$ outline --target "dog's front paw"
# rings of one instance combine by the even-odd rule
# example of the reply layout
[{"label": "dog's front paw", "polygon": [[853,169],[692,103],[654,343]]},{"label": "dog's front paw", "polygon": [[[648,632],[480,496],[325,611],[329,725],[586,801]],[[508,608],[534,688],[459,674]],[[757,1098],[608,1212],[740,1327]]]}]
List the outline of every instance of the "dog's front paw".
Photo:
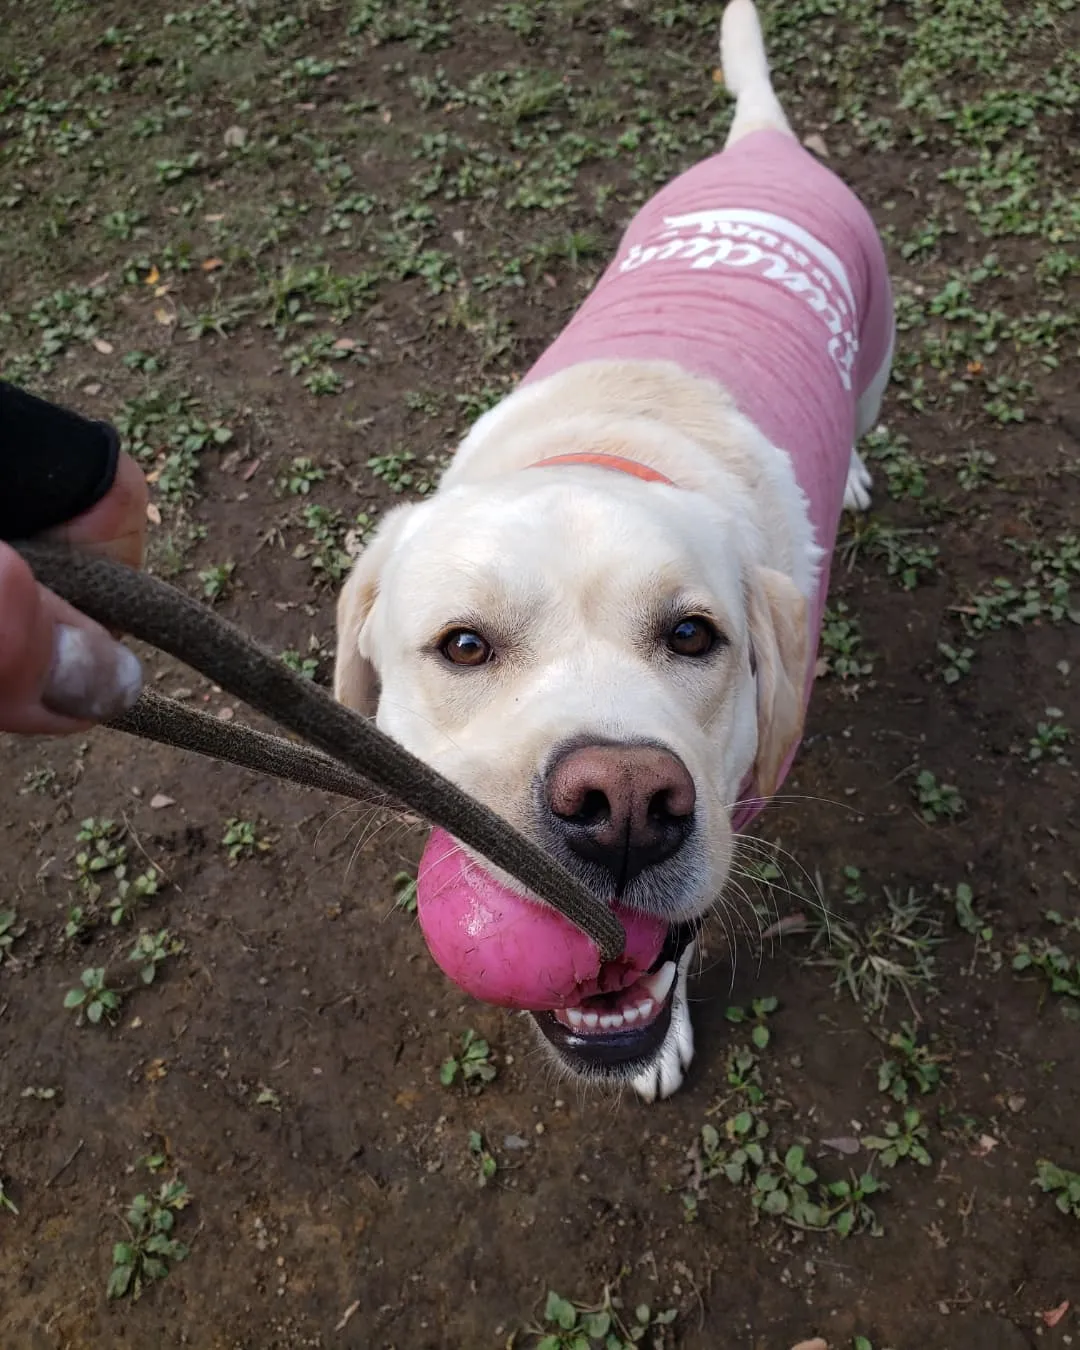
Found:
[{"label": "dog's front paw", "polygon": [[856,451],[852,450],[846,482],[843,504],[845,510],[864,512],[871,506],[872,476],[862,459]]},{"label": "dog's front paw", "polygon": [[645,1102],[668,1098],[680,1088],[694,1056],[694,1038],[686,991],[688,970],[696,944],[691,942],[680,960],[673,999],[669,1029],[659,1052],[649,1065],[631,1080],[632,1087]]}]

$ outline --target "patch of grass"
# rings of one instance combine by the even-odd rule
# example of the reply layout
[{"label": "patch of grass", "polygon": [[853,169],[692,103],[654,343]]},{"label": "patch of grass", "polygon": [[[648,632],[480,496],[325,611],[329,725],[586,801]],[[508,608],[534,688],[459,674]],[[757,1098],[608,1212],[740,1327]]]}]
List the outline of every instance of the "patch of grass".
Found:
[{"label": "patch of grass", "polygon": [[496,1077],[497,1070],[489,1043],[469,1028],[462,1035],[460,1049],[457,1054],[446,1058],[440,1069],[440,1083],[448,1087],[459,1081],[466,1089],[479,1091]]},{"label": "patch of grass", "polygon": [[112,1267],[107,1286],[107,1297],[111,1300],[129,1297],[137,1301],[148,1285],[166,1278],[171,1267],[187,1258],[190,1250],[174,1236],[176,1216],[190,1204],[191,1197],[186,1185],[179,1178],[162,1184],[155,1194],[140,1193],[135,1196],[124,1217],[127,1238],[113,1246]]},{"label": "patch of grass", "polygon": [[934,950],[942,942],[940,916],[910,888],[904,895],[884,887],[885,908],[866,916],[859,922],[834,916],[818,920],[811,951],[823,953],[812,957],[810,962],[833,972],[835,992],[846,991],[855,1002],[872,1014],[885,1010],[894,992],[902,994],[911,1005],[915,993],[929,991],[934,985]]}]

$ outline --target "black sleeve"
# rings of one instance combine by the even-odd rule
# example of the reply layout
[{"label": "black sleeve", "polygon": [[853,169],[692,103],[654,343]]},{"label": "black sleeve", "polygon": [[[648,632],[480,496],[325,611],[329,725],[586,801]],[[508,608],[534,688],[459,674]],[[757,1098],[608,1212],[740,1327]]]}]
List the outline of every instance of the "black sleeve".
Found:
[{"label": "black sleeve", "polygon": [[24,539],[69,521],[91,508],[109,492],[115,478],[120,446],[116,430],[105,422],[95,421],[31,395],[0,380],[0,540]]}]

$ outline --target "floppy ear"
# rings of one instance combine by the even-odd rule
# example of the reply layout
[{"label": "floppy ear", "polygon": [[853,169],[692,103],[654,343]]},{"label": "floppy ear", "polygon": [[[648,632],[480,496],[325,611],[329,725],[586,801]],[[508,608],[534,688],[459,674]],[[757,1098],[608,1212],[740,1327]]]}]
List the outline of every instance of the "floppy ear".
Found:
[{"label": "floppy ear", "polygon": [[751,578],[749,590],[750,635],[756,662],[758,743],[754,769],[755,793],[764,799],[772,796],[779,785],[781,770],[801,735],[805,712],[805,686],[809,646],[806,600],[785,574],[760,566]]},{"label": "floppy ear", "polygon": [[337,611],[337,641],[333,685],[334,697],[343,704],[367,717],[374,717],[378,704],[379,682],[374,663],[360,651],[362,633],[378,595],[381,572],[399,540],[404,518],[414,508],[410,505],[397,508],[384,519],[373,539],[358,557],[338,598]]}]

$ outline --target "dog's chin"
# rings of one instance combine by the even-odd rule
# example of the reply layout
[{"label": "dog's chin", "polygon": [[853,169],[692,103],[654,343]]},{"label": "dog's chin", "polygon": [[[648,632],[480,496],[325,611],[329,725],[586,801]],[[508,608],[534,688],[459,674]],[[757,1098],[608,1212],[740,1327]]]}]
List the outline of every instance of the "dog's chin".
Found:
[{"label": "dog's chin", "polygon": [[683,956],[697,935],[697,924],[681,923],[670,927],[662,950],[650,970],[630,986],[616,993],[591,996],[575,1007],[530,1013],[561,1066],[571,1075],[598,1084],[620,1084],[636,1079],[654,1064],[669,1035]]}]

